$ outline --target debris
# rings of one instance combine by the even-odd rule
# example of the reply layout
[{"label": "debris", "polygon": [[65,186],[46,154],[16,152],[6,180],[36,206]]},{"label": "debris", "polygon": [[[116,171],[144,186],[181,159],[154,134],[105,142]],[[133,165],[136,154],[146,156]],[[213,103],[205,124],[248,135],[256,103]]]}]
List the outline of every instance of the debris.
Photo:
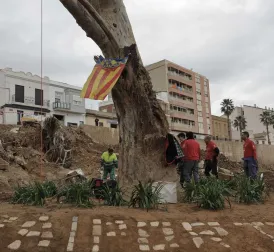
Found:
[{"label": "debris", "polygon": [[73,170],[69,172],[68,172],[65,178],[65,182],[68,183],[76,183],[86,181],[87,179],[84,174],[82,170],[83,169],[75,169],[77,170]]}]

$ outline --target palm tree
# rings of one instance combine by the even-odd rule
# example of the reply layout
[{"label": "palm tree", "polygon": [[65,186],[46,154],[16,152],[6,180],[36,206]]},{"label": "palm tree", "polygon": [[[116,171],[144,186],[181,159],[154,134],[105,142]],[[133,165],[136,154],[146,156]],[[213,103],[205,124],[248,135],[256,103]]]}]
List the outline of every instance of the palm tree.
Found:
[{"label": "palm tree", "polygon": [[264,111],[262,112],[264,113],[260,114],[260,118],[261,124],[262,122],[264,126],[266,126],[267,135],[268,141],[269,146],[271,143],[269,135],[269,126],[274,125],[274,115],[269,111]]},{"label": "palm tree", "polygon": [[221,112],[224,113],[225,116],[226,114],[228,126],[228,132],[229,140],[231,140],[231,135],[230,130],[231,132],[230,128],[231,130],[230,119],[229,121],[230,116],[234,110],[234,104],[232,99],[223,99],[222,103],[221,104]]},{"label": "palm tree", "polygon": [[242,135],[242,131],[246,129],[247,125],[247,121],[246,121],[245,117],[240,115],[241,116],[237,116],[234,121],[233,125],[236,129],[240,131],[240,136]]}]

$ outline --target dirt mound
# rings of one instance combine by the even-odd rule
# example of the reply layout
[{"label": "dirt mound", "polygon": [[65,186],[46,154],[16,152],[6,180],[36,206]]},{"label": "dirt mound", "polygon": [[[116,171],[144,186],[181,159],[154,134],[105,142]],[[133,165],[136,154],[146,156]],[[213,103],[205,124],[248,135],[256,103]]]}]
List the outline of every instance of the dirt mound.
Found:
[{"label": "dirt mound", "polygon": [[[62,167],[61,163],[50,162],[42,151],[41,142],[41,126],[37,124],[38,125],[26,126],[0,125],[0,158],[1,158],[8,163],[7,170],[0,170],[0,192],[12,190],[13,186],[27,184],[31,181],[41,179],[41,178],[46,179],[55,180],[63,177],[69,170]],[[71,147],[71,159],[69,167],[71,169],[76,169],[81,168],[87,176],[94,177],[99,176],[100,161],[100,157],[103,151],[107,150],[107,147],[94,142],[91,137],[84,133],[81,128],[67,127],[61,127],[60,131],[61,131],[66,141]]]},{"label": "dirt mound", "polygon": [[[235,162],[228,159],[225,155],[221,154],[218,157],[218,166],[225,169],[229,170],[235,173],[237,173],[241,171],[242,169],[242,163],[240,162]],[[201,156],[204,161],[205,158],[205,154],[206,154],[205,150],[201,150]]]}]

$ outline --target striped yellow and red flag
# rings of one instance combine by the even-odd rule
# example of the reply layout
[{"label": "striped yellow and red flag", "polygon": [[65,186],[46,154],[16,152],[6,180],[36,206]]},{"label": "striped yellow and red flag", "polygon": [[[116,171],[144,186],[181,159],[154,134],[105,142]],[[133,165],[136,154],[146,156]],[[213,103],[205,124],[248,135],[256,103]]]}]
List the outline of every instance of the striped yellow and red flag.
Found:
[{"label": "striped yellow and red flag", "polygon": [[128,58],[122,59],[105,59],[101,56],[95,58],[96,64],[92,72],[85,83],[81,93],[81,98],[87,98],[97,100],[104,100],[109,93],[117,82],[126,64]]}]

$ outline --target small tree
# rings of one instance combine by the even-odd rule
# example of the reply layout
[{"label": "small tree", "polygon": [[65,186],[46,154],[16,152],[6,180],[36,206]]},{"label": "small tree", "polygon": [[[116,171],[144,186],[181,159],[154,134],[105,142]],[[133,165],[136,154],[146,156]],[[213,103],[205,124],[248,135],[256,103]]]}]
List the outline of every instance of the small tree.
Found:
[{"label": "small tree", "polygon": [[234,127],[238,129],[237,130],[241,131],[240,132],[240,137],[241,135],[243,130],[245,130],[247,126],[247,124],[246,120],[244,116],[237,116],[234,121],[233,124]]},{"label": "small tree", "polygon": [[269,111],[263,111],[262,115],[261,113],[260,116],[260,120],[266,128],[267,134],[268,142],[269,146],[271,143],[269,135],[269,126],[274,125],[274,115]]},{"label": "small tree", "polygon": [[228,128],[228,132],[229,140],[231,140],[231,129],[230,120],[230,116],[234,110],[235,108],[234,109],[234,104],[232,99],[224,99],[221,104],[221,112],[225,114],[227,118]]}]

